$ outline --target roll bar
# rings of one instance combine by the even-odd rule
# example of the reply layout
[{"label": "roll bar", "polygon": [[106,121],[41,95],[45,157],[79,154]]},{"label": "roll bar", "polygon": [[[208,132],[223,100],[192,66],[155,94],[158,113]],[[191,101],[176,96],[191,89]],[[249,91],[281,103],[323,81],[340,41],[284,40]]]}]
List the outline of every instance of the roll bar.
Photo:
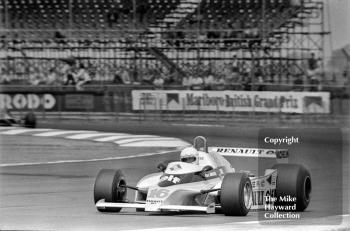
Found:
[{"label": "roll bar", "polygon": [[199,151],[201,151],[208,152],[207,141],[205,137],[202,136],[198,136],[194,138],[193,144],[194,148],[198,150]]}]

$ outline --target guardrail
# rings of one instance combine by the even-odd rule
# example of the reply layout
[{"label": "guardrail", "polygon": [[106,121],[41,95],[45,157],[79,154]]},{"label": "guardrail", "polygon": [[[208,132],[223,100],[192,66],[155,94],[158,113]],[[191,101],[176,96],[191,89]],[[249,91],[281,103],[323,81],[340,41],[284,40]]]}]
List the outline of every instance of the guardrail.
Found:
[{"label": "guardrail", "polygon": [[[120,123],[131,122],[142,124],[150,124],[161,123],[183,125],[215,126],[219,125],[228,126],[235,126],[244,124],[259,127],[290,126],[296,127],[299,126],[315,126],[350,127],[348,116],[313,115],[277,115],[271,114],[267,115],[249,114],[230,114],[208,113],[204,115],[199,115],[196,113],[185,114],[163,113],[154,113],[150,112],[146,113],[118,113],[96,112],[38,112],[37,110],[36,115],[40,125],[41,122],[64,121],[77,121],[77,123],[85,121],[88,122],[100,122],[102,121]],[[16,117],[20,117],[24,116],[24,112],[18,112],[20,111],[12,113]]]}]

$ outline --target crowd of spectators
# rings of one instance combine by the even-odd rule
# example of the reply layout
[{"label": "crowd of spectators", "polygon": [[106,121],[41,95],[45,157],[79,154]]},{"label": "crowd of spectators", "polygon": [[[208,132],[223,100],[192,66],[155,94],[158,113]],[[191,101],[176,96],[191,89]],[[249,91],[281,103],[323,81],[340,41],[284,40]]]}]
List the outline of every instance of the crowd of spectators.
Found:
[{"label": "crowd of spectators", "polygon": [[225,89],[246,90],[252,90],[251,85],[255,86],[254,90],[265,90],[267,85],[280,84],[294,84],[296,89],[300,88],[304,85],[312,85],[310,90],[321,90],[321,84],[324,83],[324,77],[320,71],[319,65],[319,61],[312,52],[309,58],[303,63],[298,60],[279,60],[263,59],[252,61],[237,58],[237,56],[233,56],[230,61],[216,61],[182,62],[178,63],[179,66],[186,75],[181,74],[175,69],[169,69],[160,63],[152,62],[135,63],[131,59],[129,62],[117,63],[113,60],[64,59],[58,60],[43,59],[15,60],[3,60],[0,64],[0,84],[29,84],[34,86],[39,85],[71,85],[75,86],[77,90],[82,90],[85,85],[90,83],[97,84],[129,84],[148,85],[153,86],[158,89],[171,85],[181,86],[186,89],[197,90],[221,90]]}]

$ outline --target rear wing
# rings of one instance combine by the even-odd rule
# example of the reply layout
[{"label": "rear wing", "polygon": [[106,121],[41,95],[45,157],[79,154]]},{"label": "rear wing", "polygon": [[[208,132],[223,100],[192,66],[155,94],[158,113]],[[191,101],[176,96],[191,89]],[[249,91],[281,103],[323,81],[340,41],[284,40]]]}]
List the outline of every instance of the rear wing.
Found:
[{"label": "rear wing", "polygon": [[247,157],[252,157],[271,158],[284,159],[289,157],[289,153],[287,149],[269,149],[249,148],[229,147],[208,147],[208,149],[209,153],[213,153],[212,152],[220,154],[224,156]]}]

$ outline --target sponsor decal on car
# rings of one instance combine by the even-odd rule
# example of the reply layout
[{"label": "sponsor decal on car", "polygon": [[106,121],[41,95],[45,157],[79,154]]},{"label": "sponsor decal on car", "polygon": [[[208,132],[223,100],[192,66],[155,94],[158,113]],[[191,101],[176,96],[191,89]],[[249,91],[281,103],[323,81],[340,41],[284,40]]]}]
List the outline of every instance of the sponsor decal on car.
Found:
[{"label": "sponsor decal on car", "polygon": [[165,175],[161,177],[160,180],[161,181],[167,181],[171,182],[175,184],[179,183],[181,180],[180,178],[173,175]]},{"label": "sponsor decal on car", "polygon": [[255,177],[251,178],[251,180],[253,191],[252,204],[252,208],[253,210],[260,209],[264,209],[268,204],[272,204],[272,207],[274,202],[269,200],[266,200],[266,198],[270,198],[275,196],[276,184],[277,174],[277,170],[275,170],[268,175],[259,177]]},{"label": "sponsor decal on car", "polygon": [[246,148],[226,147],[209,147],[209,152],[215,152],[225,156],[231,156],[250,157],[254,157],[275,158],[284,158],[288,157],[288,150],[284,149],[266,149],[250,148]]},{"label": "sponsor decal on car", "polygon": [[145,210],[148,211],[158,211],[159,207],[165,199],[166,198],[169,196],[170,190],[162,188],[152,188],[154,189],[149,189],[148,192],[146,202]]}]

